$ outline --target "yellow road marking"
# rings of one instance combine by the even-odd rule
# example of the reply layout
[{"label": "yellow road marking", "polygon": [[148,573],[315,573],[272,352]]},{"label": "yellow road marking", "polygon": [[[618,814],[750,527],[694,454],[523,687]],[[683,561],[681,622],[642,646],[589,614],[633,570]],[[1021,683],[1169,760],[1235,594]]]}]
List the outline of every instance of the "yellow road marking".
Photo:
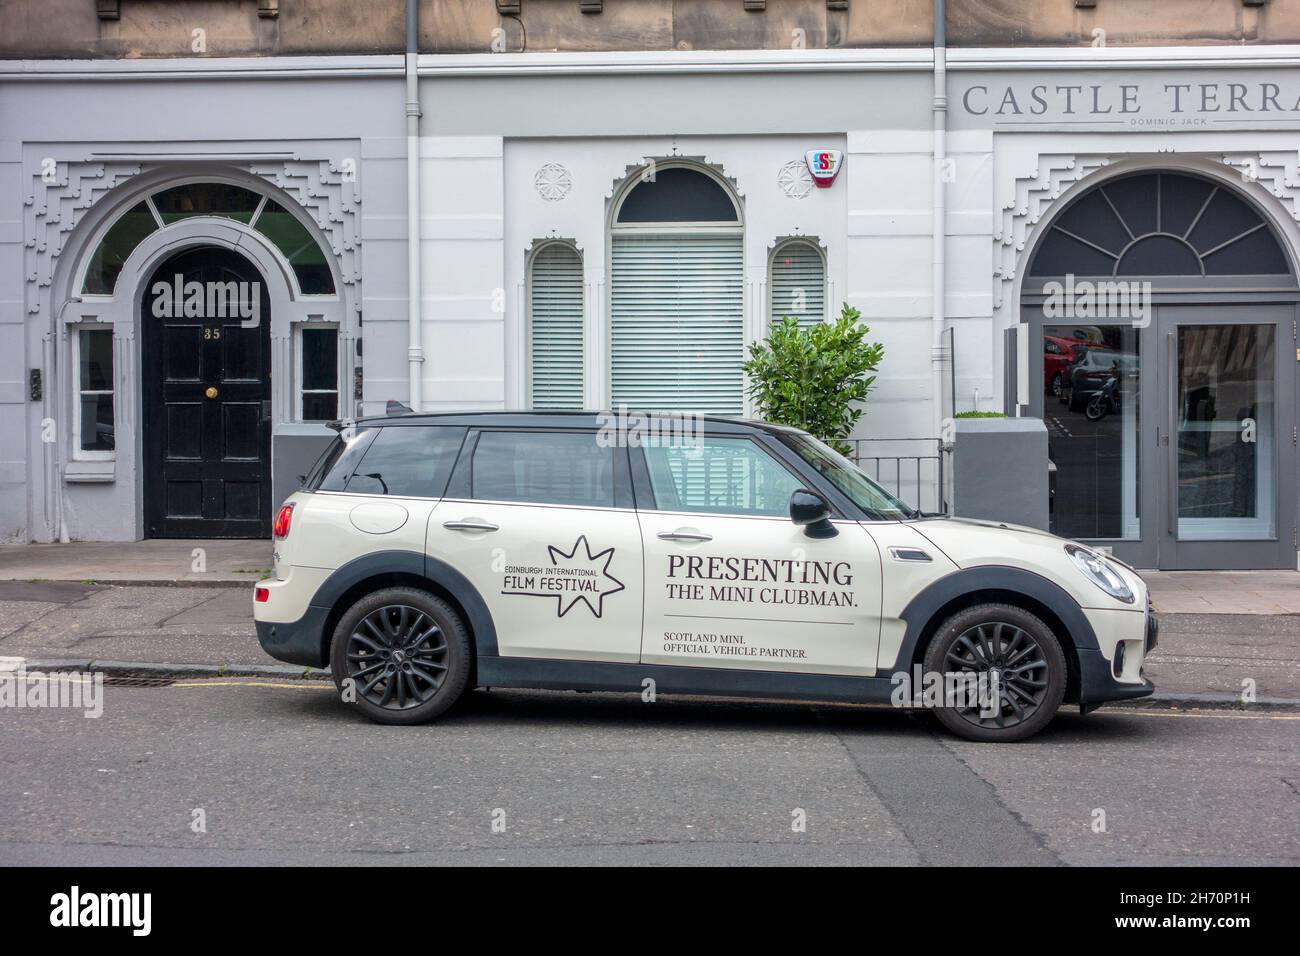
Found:
[{"label": "yellow road marking", "polygon": [[1122,715],[1197,718],[1258,720],[1280,720],[1291,721],[1300,720],[1300,714],[1253,713],[1224,711],[1157,710],[1153,709],[1140,709],[1110,710],[1099,716],[1118,716]]},{"label": "yellow road marking", "polygon": [[188,680],[174,682],[170,687],[253,687],[299,689],[324,690],[335,691],[332,683],[315,681],[309,682],[305,681],[292,683],[260,681],[241,681],[233,680],[227,681]]}]

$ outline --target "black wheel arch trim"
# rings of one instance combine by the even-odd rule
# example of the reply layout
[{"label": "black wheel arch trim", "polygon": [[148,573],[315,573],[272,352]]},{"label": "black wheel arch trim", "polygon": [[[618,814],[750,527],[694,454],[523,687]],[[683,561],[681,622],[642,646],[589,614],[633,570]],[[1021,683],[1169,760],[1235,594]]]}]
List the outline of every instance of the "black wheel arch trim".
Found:
[{"label": "black wheel arch trim", "polygon": [[341,566],[326,579],[310,602],[312,607],[333,609],[345,593],[366,579],[383,574],[408,574],[420,577],[451,594],[464,610],[478,655],[497,655],[498,641],[492,617],[486,601],[470,581],[451,565],[439,559],[414,551],[392,550],[371,553],[355,559]]},{"label": "black wheel arch trim", "polygon": [[[957,571],[933,582],[913,597],[899,616],[906,622],[905,634],[898,654],[891,666],[895,669],[910,667],[920,640],[939,611],[952,601],[975,592],[994,590],[1023,594],[1046,607],[1060,620],[1077,650],[1099,650],[1096,634],[1079,604],[1061,587],[1043,576],[1021,568],[1006,566],[981,566]],[[887,669],[883,662],[877,672]]]}]

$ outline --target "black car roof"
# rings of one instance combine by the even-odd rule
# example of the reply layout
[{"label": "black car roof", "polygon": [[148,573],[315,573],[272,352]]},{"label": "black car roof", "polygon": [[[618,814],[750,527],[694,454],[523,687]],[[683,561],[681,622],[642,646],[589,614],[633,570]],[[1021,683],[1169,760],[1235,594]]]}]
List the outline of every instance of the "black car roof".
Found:
[{"label": "black car roof", "polygon": [[[426,425],[535,428],[596,428],[616,424],[624,412],[592,411],[524,411],[488,411],[423,413],[405,412],[399,414],[366,416],[355,421],[354,425]],[[774,433],[801,434],[802,430],[772,423],[727,416],[704,415],[700,417],[708,431],[746,433],[758,430]],[[695,420],[695,413],[643,412],[628,410],[625,427],[632,427],[634,417],[646,417],[659,421]],[[343,424],[335,422],[337,428]]]}]

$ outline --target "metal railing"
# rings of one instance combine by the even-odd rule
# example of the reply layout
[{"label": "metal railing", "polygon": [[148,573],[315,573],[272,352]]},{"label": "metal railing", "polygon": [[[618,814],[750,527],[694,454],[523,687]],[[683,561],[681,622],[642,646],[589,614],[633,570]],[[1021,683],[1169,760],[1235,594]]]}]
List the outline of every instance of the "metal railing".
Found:
[{"label": "metal railing", "polygon": [[[945,498],[945,471],[947,454],[940,439],[931,438],[888,439],[848,439],[853,451],[848,456],[880,485],[906,503],[926,513],[946,514],[948,510]],[[901,447],[921,449],[915,453],[903,454],[894,453]]]}]

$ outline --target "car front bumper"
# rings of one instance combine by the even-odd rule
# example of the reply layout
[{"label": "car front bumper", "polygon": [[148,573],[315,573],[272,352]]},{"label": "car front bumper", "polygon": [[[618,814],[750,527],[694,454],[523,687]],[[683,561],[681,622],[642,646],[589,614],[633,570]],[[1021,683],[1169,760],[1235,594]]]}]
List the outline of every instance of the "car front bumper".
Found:
[{"label": "car front bumper", "polygon": [[[1106,703],[1147,697],[1154,693],[1154,684],[1141,673],[1148,654],[1157,646],[1159,626],[1157,616],[1148,600],[1143,616],[1140,645],[1141,653],[1135,676],[1130,670],[1125,679],[1118,679],[1115,673],[1114,648],[1109,658],[1099,649],[1078,648],[1077,655],[1079,670],[1079,707],[1086,713]],[[1136,652],[1138,643],[1137,635],[1130,632],[1131,638],[1124,642]]]}]

